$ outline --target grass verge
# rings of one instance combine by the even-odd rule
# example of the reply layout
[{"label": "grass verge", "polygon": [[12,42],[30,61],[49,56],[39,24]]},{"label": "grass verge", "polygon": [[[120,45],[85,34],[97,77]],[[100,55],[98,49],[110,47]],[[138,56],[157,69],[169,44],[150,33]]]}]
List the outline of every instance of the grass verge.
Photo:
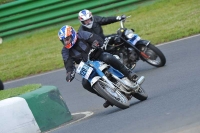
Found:
[{"label": "grass verge", "polygon": [[10,89],[2,90],[0,92],[0,100],[1,100],[12,97],[16,96],[29,92],[37,89],[41,87],[41,84],[29,84],[31,85],[27,85],[20,87]]}]

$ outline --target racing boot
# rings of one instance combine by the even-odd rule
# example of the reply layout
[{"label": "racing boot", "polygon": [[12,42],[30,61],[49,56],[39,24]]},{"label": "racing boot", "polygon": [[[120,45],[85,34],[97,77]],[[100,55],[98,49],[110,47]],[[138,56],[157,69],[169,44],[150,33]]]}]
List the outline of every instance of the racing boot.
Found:
[{"label": "racing boot", "polygon": [[136,81],[138,77],[136,73],[134,72],[132,72],[134,71],[127,68],[122,64],[119,70],[121,71],[119,72],[122,72],[128,79],[132,81]]},{"label": "racing boot", "polygon": [[111,105],[112,106],[113,106],[110,102],[106,100],[104,104],[103,103],[104,108],[106,108]]}]

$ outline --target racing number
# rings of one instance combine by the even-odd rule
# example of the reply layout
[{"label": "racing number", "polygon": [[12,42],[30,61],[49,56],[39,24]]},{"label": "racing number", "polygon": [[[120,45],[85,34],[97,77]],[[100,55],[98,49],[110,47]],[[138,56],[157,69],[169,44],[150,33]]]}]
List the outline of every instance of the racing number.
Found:
[{"label": "racing number", "polygon": [[81,75],[84,76],[86,75],[87,71],[88,70],[83,67],[80,72]]}]

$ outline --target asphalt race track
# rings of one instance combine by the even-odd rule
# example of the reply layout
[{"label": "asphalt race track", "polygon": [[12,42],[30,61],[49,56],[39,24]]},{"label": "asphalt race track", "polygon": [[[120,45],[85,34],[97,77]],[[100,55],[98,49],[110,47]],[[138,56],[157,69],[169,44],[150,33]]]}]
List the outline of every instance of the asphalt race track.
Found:
[{"label": "asphalt race track", "polygon": [[21,86],[34,83],[40,83],[43,85],[52,85],[57,86],[69,109],[73,116],[74,120],[67,123],[56,129],[49,131],[51,133],[199,133],[200,131],[200,35],[190,37],[159,45],[158,47],[162,50],[166,57],[167,61],[166,65],[160,68],[156,68],[141,61],[137,63],[135,70],[138,75],[143,75],[146,79],[142,86],[146,91],[149,97],[146,101],[141,102],[133,98],[130,100],[131,104],[130,108],[124,110],[114,107],[103,108],[104,100],[90,93],[82,88],[81,83],[81,79],[78,74],[75,79],[70,83],[65,82],[65,70],[63,69],[25,78],[4,83],[5,89]]}]

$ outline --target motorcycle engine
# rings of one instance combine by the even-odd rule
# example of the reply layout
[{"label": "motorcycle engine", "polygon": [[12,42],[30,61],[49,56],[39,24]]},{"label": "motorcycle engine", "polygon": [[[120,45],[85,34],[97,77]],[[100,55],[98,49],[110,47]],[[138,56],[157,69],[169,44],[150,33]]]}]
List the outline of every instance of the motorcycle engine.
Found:
[{"label": "motorcycle engine", "polygon": [[129,56],[129,58],[128,59],[132,61],[136,62],[137,58],[138,60],[138,55],[137,54],[133,48],[128,48]]},{"label": "motorcycle engine", "polygon": [[128,52],[126,48],[124,48],[122,49],[121,50],[119,54],[121,62],[125,65],[130,69],[133,69],[134,68],[136,63],[139,58],[136,52],[133,48],[128,48]]}]

